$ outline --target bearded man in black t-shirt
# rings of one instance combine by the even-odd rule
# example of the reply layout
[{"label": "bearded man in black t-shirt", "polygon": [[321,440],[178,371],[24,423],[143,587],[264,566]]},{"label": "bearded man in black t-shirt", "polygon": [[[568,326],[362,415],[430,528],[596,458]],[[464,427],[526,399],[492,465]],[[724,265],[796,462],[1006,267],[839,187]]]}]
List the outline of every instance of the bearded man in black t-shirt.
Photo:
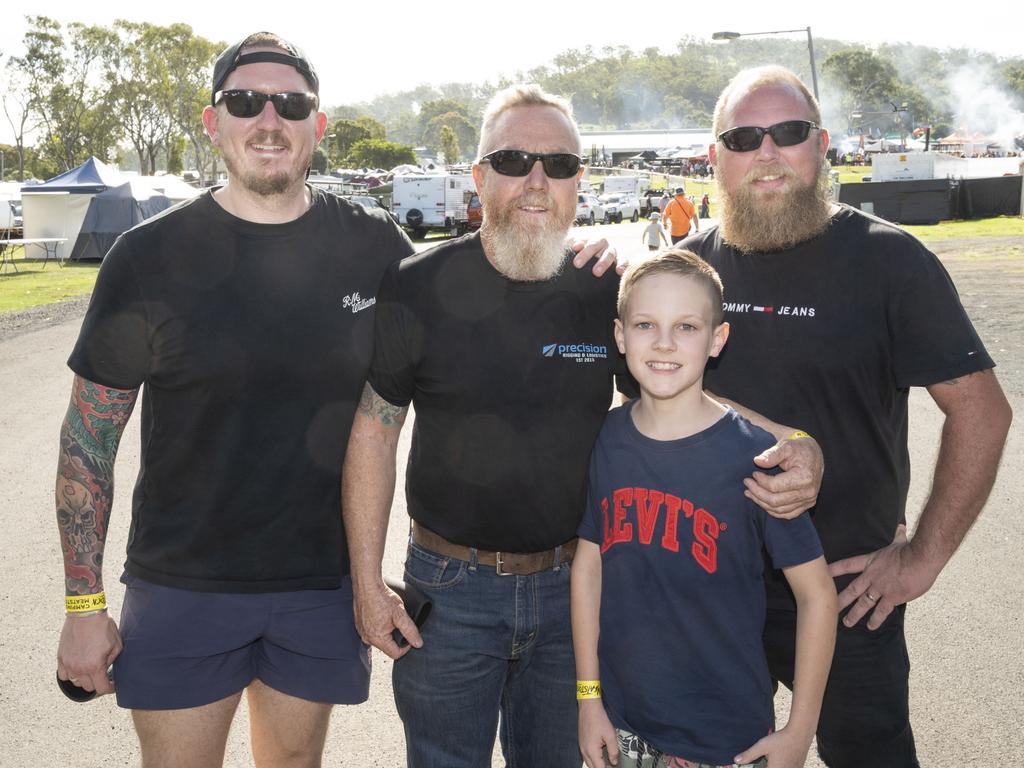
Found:
[{"label": "bearded man in black t-shirt", "polygon": [[[502,747],[510,764],[566,768],[579,766],[569,603],[569,565],[576,546],[575,532],[584,509],[589,454],[612,400],[614,382],[627,371],[613,340],[618,278],[611,272],[597,278],[566,266],[565,235],[574,218],[580,168],[580,138],[568,103],[531,85],[497,93],[485,116],[474,175],[485,213],[481,231],[406,259],[388,269],[378,294],[373,362],[352,429],[343,476],[342,504],[350,548],[357,624],[364,639],[393,658],[394,695],[405,730],[409,765],[421,768],[472,768],[489,763],[500,714]],[[381,563],[395,480],[397,438],[412,403],[417,411],[405,487],[412,528],[404,578],[431,598],[434,607],[421,635],[381,578]],[[817,449],[812,440],[784,441],[762,460],[765,467],[781,463],[794,468],[782,475],[748,479],[759,503],[785,510],[803,509],[813,502],[819,479]],[[401,648],[391,636],[397,628],[413,648]]]},{"label": "bearded man in black t-shirt", "polygon": [[[706,373],[705,384],[716,396],[754,408],[773,419],[803,426],[822,442],[827,469],[813,518],[839,589],[842,621],[817,733],[818,752],[829,767],[907,768],[918,765],[909,719],[907,654],[903,631],[904,605],[928,590],[979,514],[991,489],[1011,418],[1009,406],[992,370],[994,365],[975,332],[941,263],[917,241],[895,226],[828,200],[825,155],[829,143],[816,100],[797,77],[779,66],[743,71],[724,90],[714,112],[715,145],[711,147],[720,197],[721,225],[683,242],[717,268],[725,286],[725,315],[732,328],[728,346]],[[906,531],[905,508],[910,471],[907,441],[908,395],[910,386],[924,386],[946,416],[931,491],[912,536]],[[792,687],[796,609],[781,577],[770,581],[765,647],[773,677]]]}]

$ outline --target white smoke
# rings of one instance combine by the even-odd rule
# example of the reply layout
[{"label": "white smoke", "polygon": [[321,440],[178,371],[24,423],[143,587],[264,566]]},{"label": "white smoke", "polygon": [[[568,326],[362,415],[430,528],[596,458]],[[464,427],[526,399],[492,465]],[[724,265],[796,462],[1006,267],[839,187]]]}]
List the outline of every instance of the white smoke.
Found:
[{"label": "white smoke", "polygon": [[953,124],[958,131],[983,134],[1006,149],[1014,149],[1014,138],[1024,134],[1024,113],[1015,109],[1011,96],[997,86],[995,74],[986,66],[968,65],[953,73],[949,81],[950,91],[947,110],[953,116]]}]

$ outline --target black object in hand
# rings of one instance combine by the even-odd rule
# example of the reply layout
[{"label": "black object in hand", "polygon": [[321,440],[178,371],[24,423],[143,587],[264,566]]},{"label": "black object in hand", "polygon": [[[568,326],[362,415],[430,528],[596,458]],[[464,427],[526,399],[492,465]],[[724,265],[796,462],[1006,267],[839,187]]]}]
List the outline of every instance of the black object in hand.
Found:
[{"label": "black object in hand", "polygon": [[97,694],[95,690],[89,691],[73,683],[70,679],[66,680],[60,679],[58,674],[57,679],[57,683],[62,693],[72,701],[81,703],[89,701],[96,697]]},{"label": "black object in hand", "polygon": [[[432,609],[432,602],[423,592],[413,585],[404,582],[391,579],[385,579],[386,586],[401,597],[406,611],[418,629],[422,628]],[[396,627],[392,632],[392,639],[400,648],[408,645],[408,641]]]}]

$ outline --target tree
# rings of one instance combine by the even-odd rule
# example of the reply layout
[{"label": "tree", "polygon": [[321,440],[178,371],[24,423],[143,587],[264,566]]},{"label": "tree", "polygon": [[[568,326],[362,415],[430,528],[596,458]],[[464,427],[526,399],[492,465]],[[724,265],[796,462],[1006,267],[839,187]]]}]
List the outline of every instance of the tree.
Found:
[{"label": "tree", "polygon": [[147,24],[141,25],[141,44],[146,48],[153,78],[153,92],[168,120],[169,130],[164,142],[172,141],[175,134],[184,137],[191,155],[189,167],[197,169],[201,178],[212,179],[215,175],[215,152],[202,124],[201,117],[203,109],[209,103],[211,67],[216,55],[228,45],[222,42],[213,42],[194,34],[190,25],[177,23],[166,27]]},{"label": "tree", "polygon": [[367,167],[389,169],[397,165],[406,163],[413,164],[417,161],[411,146],[380,139],[363,139],[358,141],[351,147],[348,157],[349,164],[358,167]]},{"label": "tree", "polygon": [[162,46],[158,45],[159,29],[147,23],[136,23],[119,20],[114,25],[122,40],[117,51],[109,60],[107,76],[124,132],[138,155],[140,175],[153,175],[156,171],[157,152],[161,148],[167,146],[173,129],[172,116],[165,107],[169,101],[164,90],[169,84],[163,76]]},{"label": "tree", "polygon": [[434,151],[443,151],[444,146],[443,137],[446,130],[453,134],[457,147],[475,147],[478,140],[478,135],[476,127],[465,115],[454,111],[437,115],[430,120],[422,136],[423,143]]},{"label": "tree", "polygon": [[[842,113],[850,117],[852,126],[856,119],[851,116],[858,111],[886,111],[897,90],[897,74],[894,66],[887,60],[882,59],[868,50],[857,48],[849,48],[832,53],[823,63],[822,70],[825,78],[835,85],[840,97]],[[866,117],[861,120],[865,123],[871,119]]]},{"label": "tree", "polygon": [[[15,66],[5,66],[3,82],[0,82],[0,99],[6,119],[10,126],[15,143],[12,147],[16,161],[18,181],[23,181],[25,177],[26,154],[25,137],[32,112],[31,102],[27,90],[27,79],[24,71]],[[11,168],[5,157],[3,169]]]},{"label": "tree", "polygon": [[459,142],[454,130],[446,125],[441,127],[440,132],[440,143],[444,161],[448,165],[453,165],[459,161],[460,153]]},{"label": "tree", "polygon": [[337,152],[339,156],[344,157],[348,155],[351,148],[357,141],[374,138],[368,129],[354,119],[339,119],[330,125],[325,143],[328,144],[328,149]]},{"label": "tree", "polygon": [[108,161],[113,157],[120,130],[103,74],[117,44],[117,36],[105,28],[74,23],[68,25],[65,33],[58,22],[43,16],[28,17],[29,27],[24,36],[25,56],[12,59],[11,64],[25,76],[29,104],[38,118],[43,134],[40,150],[51,155],[63,170],[69,170],[84,161],[90,153]]}]

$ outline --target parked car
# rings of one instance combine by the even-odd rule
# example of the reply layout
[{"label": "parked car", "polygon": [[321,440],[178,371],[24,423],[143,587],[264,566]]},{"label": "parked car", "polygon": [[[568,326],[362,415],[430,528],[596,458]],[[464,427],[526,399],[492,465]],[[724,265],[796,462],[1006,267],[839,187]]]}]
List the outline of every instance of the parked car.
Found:
[{"label": "parked car", "polygon": [[483,216],[482,209],[482,205],[478,194],[474,193],[470,198],[467,204],[467,209],[468,229],[472,230],[480,228]]},{"label": "parked car", "polygon": [[593,225],[598,221],[605,221],[605,207],[595,195],[587,193],[579,193],[576,211],[576,222],[582,224],[588,224]]},{"label": "parked car", "polygon": [[605,222],[622,222],[625,217],[634,222],[638,221],[640,216],[641,204],[638,196],[622,193],[605,194],[601,199],[605,207]]},{"label": "parked car", "polygon": [[359,204],[368,209],[380,208],[384,210],[397,222],[398,220],[396,216],[384,206],[379,199],[370,195],[351,195],[346,197],[351,201]]}]

